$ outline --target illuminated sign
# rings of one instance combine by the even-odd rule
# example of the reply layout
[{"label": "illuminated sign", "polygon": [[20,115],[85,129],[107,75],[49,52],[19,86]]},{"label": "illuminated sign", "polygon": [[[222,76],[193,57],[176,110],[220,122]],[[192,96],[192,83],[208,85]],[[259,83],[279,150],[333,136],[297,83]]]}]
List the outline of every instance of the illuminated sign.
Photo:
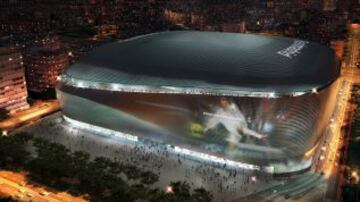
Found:
[{"label": "illuminated sign", "polygon": [[304,48],[307,43],[309,43],[309,42],[301,40],[295,40],[290,46],[284,49],[277,52],[277,54],[284,56],[291,59],[296,56],[300,54],[302,49]]}]

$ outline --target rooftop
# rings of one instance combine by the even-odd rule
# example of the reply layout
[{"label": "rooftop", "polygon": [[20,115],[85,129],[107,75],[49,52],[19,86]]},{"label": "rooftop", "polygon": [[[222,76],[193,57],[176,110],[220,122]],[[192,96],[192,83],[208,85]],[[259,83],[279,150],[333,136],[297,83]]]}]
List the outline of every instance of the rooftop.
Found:
[{"label": "rooftop", "polygon": [[339,68],[335,59],[334,51],[328,47],[315,43],[296,39],[247,34],[211,32],[178,31],[176,32],[164,32],[141,36],[127,40],[115,42],[101,46],[68,69],[64,76],[72,81],[90,83],[88,86],[93,86],[94,83],[116,85],[123,91],[132,87],[139,89],[151,89],[155,91],[174,93],[187,89],[185,93],[198,92],[215,92],[226,95],[241,95],[247,92],[264,93],[270,93],[280,95],[311,92],[315,89],[320,89],[332,83],[339,75]]}]

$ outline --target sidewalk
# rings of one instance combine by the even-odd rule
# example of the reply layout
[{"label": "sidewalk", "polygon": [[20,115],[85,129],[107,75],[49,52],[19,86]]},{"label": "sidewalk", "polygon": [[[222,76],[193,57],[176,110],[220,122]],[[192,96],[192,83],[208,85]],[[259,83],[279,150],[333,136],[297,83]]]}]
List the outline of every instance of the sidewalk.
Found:
[{"label": "sidewalk", "polygon": [[7,132],[15,129],[18,127],[28,124],[41,118],[44,116],[60,110],[60,106],[58,101],[56,100],[52,100],[48,101],[44,101],[38,102],[33,105],[28,109],[23,111],[21,111],[4,120],[0,120],[0,129]]}]

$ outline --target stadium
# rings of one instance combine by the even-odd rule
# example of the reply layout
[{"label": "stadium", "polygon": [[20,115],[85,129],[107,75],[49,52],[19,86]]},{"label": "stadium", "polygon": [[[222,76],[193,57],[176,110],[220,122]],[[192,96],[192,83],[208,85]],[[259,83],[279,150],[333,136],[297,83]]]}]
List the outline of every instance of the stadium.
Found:
[{"label": "stadium", "polygon": [[331,49],[316,43],[291,38],[229,33],[185,31],[176,31],[151,34],[103,45],[73,65],[60,77],[57,91],[65,120],[86,128],[121,136],[130,141],[154,142],[167,145],[174,150],[181,153],[221,162],[231,163],[253,169],[262,169],[274,173],[295,172],[308,168],[311,164],[313,154],[321,137],[328,125],[336,99],[337,79],[339,75],[339,66]]}]

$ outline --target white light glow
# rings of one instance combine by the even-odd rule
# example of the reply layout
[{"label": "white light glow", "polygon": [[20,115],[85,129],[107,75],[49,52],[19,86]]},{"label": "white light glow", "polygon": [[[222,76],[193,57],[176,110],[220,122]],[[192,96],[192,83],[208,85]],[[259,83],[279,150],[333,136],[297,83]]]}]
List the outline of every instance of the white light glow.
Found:
[{"label": "white light glow", "polygon": [[[60,80],[66,85],[72,86],[80,88],[85,88],[99,90],[116,91],[123,92],[146,93],[169,94],[180,94],[203,95],[226,96],[241,97],[245,96],[250,97],[276,98],[280,96],[274,92],[264,92],[248,91],[234,90],[218,89],[214,90],[210,88],[183,87],[167,86],[155,86],[139,85],[135,85],[115,83],[103,83],[91,81],[76,79],[66,75],[62,75]],[[291,93],[290,96],[294,96]]]},{"label": "white light glow", "polygon": [[[234,161],[226,159],[211,155],[195,151],[189,150],[190,149],[181,148],[177,146],[176,146],[174,147],[173,147],[175,152],[178,153],[188,156],[194,157],[202,160],[209,161],[222,164],[226,164],[228,166],[235,167],[252,170],[260,170],[260,167],[255,165],[239,162]],[[172,148],[169,144],[169,149],[171,149]]]},{"label": "white light glow", "polygon": [[166,193],[172,194],[173,192],[174,194],[173,190],[174,189],[170,186],[167,186],[166,191]]},{"label": "white light glow", "polygon": [[274,92],[270,92],[268,96],[270,98],[275,98],[275,93]]},{"label": "white light glow", "polygon": [[128,140],[135,142],[139,141],[138,140],[138,137],[133,135],[128,134],[113,130],[97,126],[89,124],[72,119],[66,116],[63,116],[64,120],[80,128],[82,128],[94,131],[98,133],[112,135]]},{"label": "white light glow", "polygon": [[5,129],[3,132],[2,130],[2,135],[5,136],[9,135],[8,134],[8,133]]},{"label": "white light glow", "polygon": [[77,82],[75,86],[79,88],[88,88],[88,87],[85,82],[84,82],[78,81],[80,82]]},{"label": "white light glow", "polygon": [[[211,155],[195,151],[194,151],[176,146],[167,145],[168,149],[169,150],[174,152],[201,160],[212,162],[216,163],[225,164],[230,167],[234,167],[239,168],[251,170],[260,170],[260,167],[255,165],[239,162],[226,159]],[[72,124],[76,127],[94,131],[94,132],[102,134],[113,135],[119,137],[123,139],[129,140],[133,142],[139,142],[139,140],[137,136],[132,135],[109,129],[93,125],[72,119],[64,115],[63,116],[64,120],[71,124]]]},{"label": "white light glow", "polygon": [[293,95],[295,97],[300,96],[306,94],[306,92],[294,92]]}]

